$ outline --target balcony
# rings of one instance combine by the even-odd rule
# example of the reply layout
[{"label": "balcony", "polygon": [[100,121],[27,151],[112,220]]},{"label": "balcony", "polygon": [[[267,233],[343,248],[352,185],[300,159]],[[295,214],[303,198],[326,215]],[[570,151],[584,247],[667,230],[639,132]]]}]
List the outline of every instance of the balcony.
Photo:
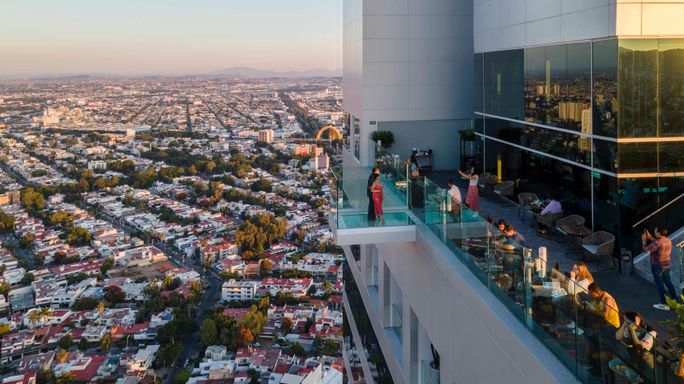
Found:
[{"label": "balcony", "polygon": [[381,175],[380,179],[383,186],[383,205],[384,220],[369,220],[368,214],[369,198],[366,193],[368,182],[372,169],[364,167],[345,167],[343,172],[331,172],[331,181],[330,224],[336,236],[338,245],[369,244],[377,244],[393,242],[416,241],[415,223],[409,213],[407,197],[407,186],[405,173],[398,169],[394,172]]},{"label": "balcony", "polygon": [[[580,286],[548,265],[546,256],[515,242],[467,207],[451,202],[445,190],[427,176],[408,180],[396,157],[386,154],[376,158],[376,164],[381,170],[384,190],[391,194],[390,201],[398,201],[388,212],[398,212],[400,220],[386,224],[387,228],[373,226],[362,220],[356,221],[356,228],[338,229],[338,233],[356,229],[362,232],[370,232],[380,228],[388,230],[413,227],[413,240],[416,235],[416,227],[420,227],[421,235],[443,243],[447,257],[454,257],[467,267],[482,284],[483,289],[488,291],[498,300],[581,381],[587,383],[602,382],[606,375],[613,375],[608,362],[615,358],[625,363],[643,383],[678,383],[681,379],[675,375],[678,358],[666,345],[665,337],[657,339],[653,348],[638,355],[631,349],[615,339],[616,325],[625,323],[624,313],[601,303],[605,315],[598,316],[591,310],[596,304],[584,292],[586,287]],[[358,215],[365,214],[367,201],[365,194],[366,179],[371,169],[358,169],[357,174],[345,175],[340,185],[344,195],[337,195],[337,223],[346,226],[345,216],[354,212]],[[382,243],[382,236],[374,234],[363,239],[369,243]],[[398,327],[397,316],[391,316],[388,330],[393,331]],[[353,191],[356,187],[357,204],[353,204]],[[426,372],[422,377],[425,382],[431,382]],[[652,360],[652,366],[643,362]]]}]

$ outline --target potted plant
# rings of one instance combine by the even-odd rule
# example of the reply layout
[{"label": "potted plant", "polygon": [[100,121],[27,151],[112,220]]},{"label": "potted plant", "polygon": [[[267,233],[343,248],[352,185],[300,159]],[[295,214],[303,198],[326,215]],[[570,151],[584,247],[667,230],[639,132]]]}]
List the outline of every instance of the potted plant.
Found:
[{"label": "potted plant", "polygon": [[459,131],[462,140],[465,141],[474,141],[475,139],[475,130],[471,128],[472,129],[464,129]]},{"label": "potted plant", "polygon": [[[676,354],[675,358],[680,358],[675,369],[675,374],[680,377],[684,377],[684,304],[683,304],[672,298],[666,297],[666,304],[675,312],[676,318],[675,320],[666,320],[662,323],[667,327],[670,334],[668,339],[672,342],[674,351]],[[684,300],[684,295],[682,295],[682,300]]]},{"label": "potted plant", "polygon": [[377,143],[379,142],[382,147],[386,149],[391,147],[395,142],[393,133],[390,131],[374,131],[371,135],[371,139]]}]

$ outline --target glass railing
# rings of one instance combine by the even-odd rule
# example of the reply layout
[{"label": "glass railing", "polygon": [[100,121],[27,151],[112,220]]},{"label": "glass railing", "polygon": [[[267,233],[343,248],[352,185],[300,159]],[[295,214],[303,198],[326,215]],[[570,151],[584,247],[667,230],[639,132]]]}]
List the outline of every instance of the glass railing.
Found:
[{"label": "glass railing", "polygon": [[[503,304],[582,381],[588,383],[606,382],[608,377],[620,377],[622,381],[654,383],[679,383],[684,381],[674,374],[680,357],[663,340],[656,337],[653,348],[637,350],[631,339],[617,340],[618,328],[625,323],[625,315],[600,298],[593,297],[587,293],[588,281],[578,282],[557,270],[548,266],[544,254],[540,255],[514,241],[489,222],[482,219],[462,204],[445,197],[448,202],[439,206],[445,207],[441,222],[431,220],[424,222],[448,247]],[[435,192],[427,195],[442,196],[447,194]],[[431,205],[426,198],[426,213]]]},{"label": "glass railing", "polygon": [[[368,189],[369,179],[372,169],[363,167],[346,167],[343,172],[336,170],[330,170],[330,211],[331,217],[337,229],[344,229],[410,225],[414,223],[408,214],[406,202],[406,192],[401,190],[401,182],[382,174],[380,176],[381,191],[378,197],[373,196]],[[374,206],[379,204],[381,210],[376,211],[370,204],[371,198]]]},{"label": "glass railing", "polygon": [[[629,332],[626,308],[615,308],[616,304],[605,296],[593,296],[588,293],[588,281],[578,281],[547,264],[545,252],[540,250],[541,254],[523,246],[459,202],[451,198],[445,190],[428,178],[420,176],[420,193],[409,191],[410,211],[415,220],[423,222],[450,250],[505,306],[584,383],[619,382],[684,383],[683,379],[675,374],[679,367],[679,354],[666,341],[664,336],[656,337],[652,348],[642,348],[640,342],[648,332],[637,326],[638,343],[634,343]],[[409,188],[415,183],[409,177]]]}]

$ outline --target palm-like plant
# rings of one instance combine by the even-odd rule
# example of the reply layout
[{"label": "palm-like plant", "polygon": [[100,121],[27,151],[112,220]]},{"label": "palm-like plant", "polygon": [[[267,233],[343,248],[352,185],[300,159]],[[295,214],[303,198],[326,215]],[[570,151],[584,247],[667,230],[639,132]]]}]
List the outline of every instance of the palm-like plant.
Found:
[{"label": "palm-like plant", "polygon": [[27,318],[29,323],[34,325],[42,321],[43,317],[42,313],[41,315],[41,310],[36,309],[31,311],[27,314]]}]

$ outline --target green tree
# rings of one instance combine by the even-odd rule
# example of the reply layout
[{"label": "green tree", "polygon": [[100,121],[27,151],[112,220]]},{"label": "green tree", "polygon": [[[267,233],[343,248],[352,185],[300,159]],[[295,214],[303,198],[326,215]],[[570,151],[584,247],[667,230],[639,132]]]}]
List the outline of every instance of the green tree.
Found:
[{"label": "green tree", "polygon": [[281,331],[283,335],[287,335],[288,334],[292,331],[293,327],[293,321],[289,318],[285,317],[287,318],[284,318],[281,327]]},{"label": "green tree", "polygon": [[114,266],[114,259],[112,258],[107,258],[102,264],[100,268],[101,273],[104,275],[106,275],[109,270]]},{"label": "green tree", "polygon": [[7,301],[8,297],[8,296],[11,290],[11,286],[8,282],[4,281],[0,282],[0,294],[2,294],[5,298]]},{"label": "green tree", "polygon": [[112,339],[110,334],[105,334],[102,338],[100,342],[100,347],[101,351],[108,352],[111,347],[112,343]]},{"label": "green tree", "polygon": [[200,328],[200,338],[203,344],[207,346],[215,344],[218,337],[218,332],[215,321],[211,319],[205,319],[202,324]]},{"label": "green tree", "polygon": [[34,281],[35,280],[35,276],[31,273],[26,273],[22,278],[20,281],[20,284],[23,285],[27,285]]},{"label": "green tree", "polygon": [[60,339],[59,344],[60,348],[61,348],[64,350],[68,350],[73,344],[73,340],[71,336],[67,334]]},{"label": "green tree", "polygon": [[182,343],[178,342],[172,342],[172,343],[162,346],[158,352],[157,357],[157,362],[163,366],[163,367],[167,367],[173,365],[180,355],[182,348]]},{"label": "green tree", "polygon": [[55,383],[58,384],[75,384],[78,382],[77,381],[74,374],[70,372],[67,372],[61,375],[62,376],[57,377]]},{"label": "green tree", "polygon": [[298,343],[294,343],[289,349],[289,354],[298,356],[302,357],[306,357],[306,352],[302,345]]},{"label": "green tree", "polygon": [[178,371],[175,375],[174,379],[176,384],[184,384],[188,381],[191,376],[191,372],[186,369],[185,369]]},{"label": "green tree", "polygon": [[41,210],[45,208],[45,200],[44,195],[38,192],[32,187],[26,187],[21,190],[20,194],[20,198],[22,205],[25,208],[29,210],[35,209],[36,210]]},{"label": "green tree", "polygon": [[2,323],[4,324],[0,324],[0,337],[1,337],[11,332],[10,324],[6,323]]},{"label": "green tree", "polygon": [[271,272],[272,268],[272,263],[271,261],[267,259],[263,259],[260,263],[259,269],[262,276],[267,275]]},{"label": "green tree", "polygon": [[34,245],[35,236],[31,233],[28,233],[20,239],[19,244],[21,248],[28,249],[32,249]]},{"label": "green tree", "polygon": [[126,300],[126,294],[122,289],[117,286],[108,286],[103,289],[104,293],[104,299],[111,305],[115,305],[122,302]]},{"label": "green tree", "polygon": [[81,178],[79,181],[79,187],[80,191],[84,192],[88,192],[90,190],[90,186],[86,178],[85,177],[81,177]]}]

